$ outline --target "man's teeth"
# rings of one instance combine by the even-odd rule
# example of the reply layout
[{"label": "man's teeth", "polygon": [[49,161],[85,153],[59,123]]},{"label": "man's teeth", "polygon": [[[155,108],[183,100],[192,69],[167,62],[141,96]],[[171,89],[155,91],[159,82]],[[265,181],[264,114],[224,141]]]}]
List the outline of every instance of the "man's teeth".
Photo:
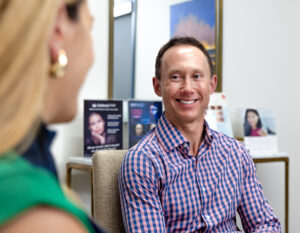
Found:
[{"label": "man's teeth", "polygon": [[185,101],[187,100],[179,100],[180,103],[187,104],[191,104],[195,102],[195,100]]}]

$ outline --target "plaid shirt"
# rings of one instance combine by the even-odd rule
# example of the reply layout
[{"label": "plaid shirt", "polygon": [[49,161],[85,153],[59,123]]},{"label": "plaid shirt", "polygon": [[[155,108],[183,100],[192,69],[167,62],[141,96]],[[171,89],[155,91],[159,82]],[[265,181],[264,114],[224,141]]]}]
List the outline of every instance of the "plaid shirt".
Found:
[{"label": "plaid shirt", "polygon": [[248,232],[281,232],[280,224],[268,202],[263,195],[261,183],[257,180],[254,164],[248,152],[239,142],[218,132],[211,130],[205,122],[204,130],[205,134],[197,156],[189,155],[190,143],[184,137],[163,115],[155,128],[125,155],[119,175],[119,186],[124,226],[127,232],[156,232],[160,233],[167,232],[238,232],[235,221],[236,211],[240,215],[244,230]]}]

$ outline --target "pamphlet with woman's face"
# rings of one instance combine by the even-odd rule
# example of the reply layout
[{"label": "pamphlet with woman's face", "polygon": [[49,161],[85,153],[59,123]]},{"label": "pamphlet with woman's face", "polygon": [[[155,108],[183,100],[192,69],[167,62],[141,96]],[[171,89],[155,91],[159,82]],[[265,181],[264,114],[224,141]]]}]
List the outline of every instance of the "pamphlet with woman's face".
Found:
[{"label": "pamphlet with woman's face", "polygon": [[122,101],[110,100],[85,100],[84,103],[84,157],[88,157],[92,156],[94,152],[98,150],[117,149],[122,149],[122,124],[123,120],[122,113]]},{"label": "pamphlet with woman's face", "polygon": [[244,134],[244,142],[247,149],[249,149],[251,155],[255,157],[262,157],[276,155],[274,154],[278,153],[277,146],[277,140],[275,126],[275,118],[273,113],[270,109],[260,108],[246,108],[242,110],[242,114]]}]

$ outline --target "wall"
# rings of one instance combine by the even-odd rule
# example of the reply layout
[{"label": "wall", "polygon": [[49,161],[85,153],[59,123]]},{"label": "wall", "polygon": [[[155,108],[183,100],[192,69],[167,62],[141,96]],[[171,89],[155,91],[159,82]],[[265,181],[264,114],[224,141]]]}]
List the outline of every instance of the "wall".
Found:
[{"label": "wall", "polygon": [[[292,0],[223,0],[223,91],[227,93],[230,105],[230,110],[234,128],[235,136],[241,136],[242,129],[236,123],[238,119],[237,108],[249,106],[260,107],[269,107],[274,109],[278,134],[279,150],[288,153],[290,157],[290,191],[289,232],[296,232],[300,227],[300,223],[297,219],[300,202],[299,198],[300,194],[299,169],[297,172],[297,164],[300,164],[300,149],[297,142],[299,129],[300,108],[295,101],[300,99],[298,66],[300,50],[300,32],[299,28],[300,16],[300,2]],[[136,83],[135,98],[157,98],[153,92],[151,79],[154,74],[154,68],[155,56],[159,49],[169,38],[169,5],[182,1],[169,0],[165,1],[155,0],[139,0],[137,5],[136,72]],[[264,192],[274,208],[284,227],[284,208],[283,203],[284,193],[283,189],[284,185],[283,177],[284,171],[283,164],[259,165],[256,170],[264,186]]]},{"label": "wall", "polygon": [[108,1],[89,0],[90,9],[94,18],[94,22],[92,30],[92,34],[95,54],[95,59],[93,65],[81,90],[78,100],[78,114],[75,120],[71,123],[54,125],[53,127],[58,133],[53,144],[52,149],[60,175],[61,180],[65,181],[65,165],[69,156],[82,156],[83,146],[83,99],[103,99],[107,98],[108,63],[108,20],[109,18],[108,13],[109,6]]},{"label": "wall", "polygon": [[[224,0],[223,53],[223,63],[224,91],[228,93],[232,116],[232,120],[236,121],[236,114],[235,109],[241,106],[268,106],[275,111],[278,135],[279,150],[288,152],[290,156],[290,222],[289,227],[291,232],[297,232],[300,227],[300,223],[297,219],[300,202],[298,197],[300,193],[299,178],[300,173],[296,165],[300,163],[300,149],[297,142],[298,134],[300,128],[298,122],[300,118],[300,108],[296,104],[296,100],[300,100],[300,93],[297,89],[300,85],[298,69],[298,58],[300,51],[300,30],[298,29],[300,2],[291,0],[284,1],[276,0]],[[282,192],[278,192],[278,186],[282,188],[281,179],[284,170],[280,170],[277,175],[275,167],[259,166],[258,171],[258,176],[274,183],[272,187],[265,185],[264,190],[270,201],[277,206],[281,199]]]},{"label": "wall", "polygon": [[158,99],[158,98],[153,91],[152,84],[152,78],[154,74],[155,57],[160,47],[169,39],[170,35],[169,20],[170,16],[169,9],[170,4],[174,4],[182,2],[185,2],[185,0],[163,0],[165,1],[155,0],[148,1],[146,0],[137,0],[137,18],[136,41],[136,48],[135,93],[135,98],[139,98],[143,99],[147,98],[152,99]]}]

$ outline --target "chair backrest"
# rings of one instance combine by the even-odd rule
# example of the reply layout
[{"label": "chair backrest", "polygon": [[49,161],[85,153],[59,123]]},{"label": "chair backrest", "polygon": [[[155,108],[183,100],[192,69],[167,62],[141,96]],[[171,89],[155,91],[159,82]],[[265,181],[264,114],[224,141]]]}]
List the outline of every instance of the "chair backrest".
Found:
[{"label": "chair backrest", "polygon": [[92,158],[93,174],[93,182],[94,204],[94,218],[96,222],[100,224],[101,227],[110,233],[121,233],[125,232],[123,225],[120,202],[119,196],[118,181],[118,174],[121,164],[123,158],[127,150],[102,150],[94,153]]}]

